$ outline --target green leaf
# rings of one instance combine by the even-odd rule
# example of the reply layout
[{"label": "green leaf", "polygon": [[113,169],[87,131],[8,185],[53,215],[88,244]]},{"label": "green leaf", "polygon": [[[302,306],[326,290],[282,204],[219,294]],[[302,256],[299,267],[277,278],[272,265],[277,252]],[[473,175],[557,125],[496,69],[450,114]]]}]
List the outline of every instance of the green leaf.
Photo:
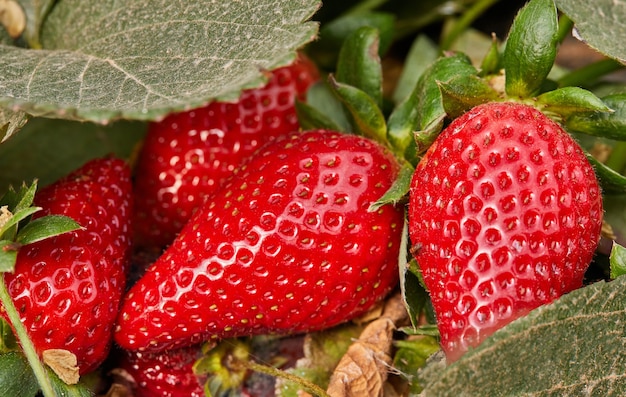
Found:
[{"label": "green leaf", "polygon": [[19,345],[11,327],[8,321],[3,318],[0,318],[0,354],[2,354],[13,351],[20,351],[21,347]]},{"label": "green leaf", "polygon": [[317,0],[262,0],[251,2],[180,1],[122,2],[111,0],[65,0],[56,2],[46,19],[41,32],[42,50],[36,50],[0,45],[0,104],[35,115],[102,122],[118,118],[153,119],[176,110],[200,106],[215,98],[235,98],[242,89],[261,85],[265,80],[263,70],[270,70],[291,62],[297,49],[315,37],[317,29],[315,22],[304,23],[320,5]]},{"label": "green leaf", "polygon": [[362,27],[357,30],[347,37],[340,51],[335,77],[338,82],[355,87],[365,92],[372,98],[380,109],[382,106],[382,69],[380,59],[378,52],[379,39],[378,32],[375,28],[367,27]]},{"label": "green leaf", "polygon": [[612,248],[610,254],[609,261],[610,259],[610,275],[611,279],[615,279],[626,274],[626,248],[623,246],[615,242],[613,242]]},{"label": "green leaf", "polygon": [[456,118],[464,113],[473,107],[483,103],[499,100],[499,93],[484,80],[476,75],[462,75],[445,82],[438,82],[442,95],[442,101],[443,107],[449,118]]},{"label": "green leaf", "polygon": [[614,112],[598,112],[574,114],[565,120],[565,126],[568,130],[605,138],[626,141],[626,93],[617,93],[602,98],[603,103]]},{"label": "green leaf", "polygon": [[39,390],[39,386],[29,365],[24,356],[19,352],[9,352],[0,355],[0,395],[7,396],[34,397]]},{"label": "green leaf", "polygon": [[25,113],[20,111],[14,111],[7,109],[0,108],[0,144],[7,140],[24,126],[28,120],[29,116]]},{"label": "green leaf", "polygon": [[559,9],[575,22],[575,32],[586,44],[609,57],[619,60],[623,63],[626,62],[626,42],[616,38],[621,38],[626,37],[626,13],[622,3],[611,0],[596,0],[592,1],[580,0],[555,0]]},{"label": "green leaf", "polygon": [[14,242],[10,240],[0,240],[0,272],[13,272],[15,267],[17,256],[18,250],[13,247]]},{"label": "green leaf", "polygon": [[65,233],[80,229],[82,227],[70,217],[59,215],[47,215],[33,220],[20,229],[17,235],[17,242],[23,245],[30,244]]},{"label": "green leaf", "polygon": [[599,161],[589,154],[586,154],[588,159],[593,166],[602,188],[603,194],[621,194],[626,193],[626,177],[615,171]]},{"label": "green leaf", "polygon": [[415,338],[410,340],[399,340],[395,342],[396,349],[396,353],[394,357],[394,368],[399,370],[402,375],[406,377],[409,382],[411,393],[417,394],[423,389],[418,381],[415,370],[424,366],[428,358],[440,349],[439,343],[436,337],[424,336],[419,338]]},{"label": "green leaf", "polygon": [[409,192],[411,181],[415,169],[411,164],[404,162],[395,181],[392,185],[382,197],[370,205],[368,211],[373,212],[377,211],[381,207],[388,204],[395,205],[404,199],[405,199]]},{"label": "green leaf", "polygon": [[295,107],[299,122],[300,125],[303,130],[326,129],[336,131],[341,131],[340,127],[330,118],[326,114],[307,103],[296,100]]},{"label": "green leaf", "polygon": [[420,77],[426,70],[437,58],[439,54],[439,50],[434,42],[424,34],[420,34],[413,42],[405,59],[404,66],[394,91],[393,96],[393,101],[397,104],[401,102],[409,95],[416,85]]},{"label": "green leaf", "polygon": [[331,90],[329,86],[326,82],[319,82],[308,88],[305,108],[300,106],[300,110],[305,109],[314,109],[300,121],[305,123],[309,122],[314,124],[317,128],[329,126],[338,131],[351,133],[353,131],[350,119],[342,103]]},{"label": "green leaf", "polygon": [[423,396],[549,396],[569,397],[578,396],[625,396],[626,351],[626,301],[623,294],[626,289],[626,277],[620,277],[610,282],[598,282],[565,295],[551,304],[544,305],[497,331],[480,345],[446,368],[436,364],[427,366],[419,375],[425,386]]},{"label": "green leaf", "polygon": [[553,0],[530,0],[520,11],[516,17],[510,30],[503,56],[506,79],[506,93],[513,97],[529,98],[537,94],[540,90],[553,66],[557,51],[558,31],[558,25],[557,12]]},{"label": "green leaf", "polygon": [[129,158],[146,132],[146,123],[123,121],[117,122],[104,126],[99,124],[40,118],[32,118],[19,133],[0,146],[0,192],[10,185],[19,186],[24,181],[39,179],[39,186],[45,186],[74,170],[92,158],[110,155],[125,159]]},{"label": "green leaf", "polygon": [[569,117],[578,113],[586,113],[587,116],[589,112],[603,112],[610,113],[611,110],[603,101],[590,91],[577,87],[565,87],[544,93],[537,97],[537,103],[541,106],[541,110],[546,113],[555,114],[564,119]]},{"label": "green leaf", "polygon": [[56,2],[56,0],[20,0],[19,2],[24,10],[26,17],[26,27],[23,35],[26,42],[31,48],[41,48],[40,37],[42,25],[53,6]]},{"label": "green leaf", "polygon": [[385,144],[387,134],[385,118],[381,110],[372,98],[365,92],[355,87],[345,84],[337,82],[332,75],[329,78],[331,88],[335,94],[347,109],[352,118],[353,122],[354,131],[364,136]]}]

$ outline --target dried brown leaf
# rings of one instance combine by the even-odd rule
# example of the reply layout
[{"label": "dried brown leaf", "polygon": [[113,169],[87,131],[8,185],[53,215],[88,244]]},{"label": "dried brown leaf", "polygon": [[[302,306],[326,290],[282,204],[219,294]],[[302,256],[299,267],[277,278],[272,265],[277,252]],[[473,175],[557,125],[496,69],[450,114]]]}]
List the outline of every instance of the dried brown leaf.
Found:
[{"label": "dried brown leaf", "polygon": [[384,395],[385,385],[392,362],[391,351],[393,339],[393,332],[398,324],[406,322],[408,317],[400,295],[398,294],[389,299],[384,308],[382,316],[369,324],[363,331],[358,340],[353,343],[342,358],[331,377],[327,391],[330,396],[335,397],[380,396]]},{"label": "dried brown leaf", "polygon": [[62,381],[69,385],[77,384],[79,380],[79,369],[77,365],[77,359],[75,355],[68,350],[60,349],[50,349],[43,351],[42,356],[44,363],[48,365],[57,375]]}]

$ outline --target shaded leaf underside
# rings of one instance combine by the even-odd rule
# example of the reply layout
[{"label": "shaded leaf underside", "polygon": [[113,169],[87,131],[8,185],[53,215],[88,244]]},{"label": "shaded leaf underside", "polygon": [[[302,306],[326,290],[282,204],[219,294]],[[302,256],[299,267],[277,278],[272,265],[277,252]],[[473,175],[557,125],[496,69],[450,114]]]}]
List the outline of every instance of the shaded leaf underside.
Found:
[{"label": "shaded leaf underside", "polygon": [[284,65],[293,58],[296,49],[312,39],[317,31],[317,25],[310,22],[302,23],[317,10],[318,2],[314,0],[271,0],[218,2],[189,0],[173,2],[162,0],[142,2],[64,0],[57,3],[45,21],[41,36],[42,50],[26,49],[0,44],[0,105],[22,110],[34,115],[102,121],[118,118],[153,119],[175,110],[198,106],[212,99],[236,96],[240,89],[260,85],[263,81],[263,71]]}]

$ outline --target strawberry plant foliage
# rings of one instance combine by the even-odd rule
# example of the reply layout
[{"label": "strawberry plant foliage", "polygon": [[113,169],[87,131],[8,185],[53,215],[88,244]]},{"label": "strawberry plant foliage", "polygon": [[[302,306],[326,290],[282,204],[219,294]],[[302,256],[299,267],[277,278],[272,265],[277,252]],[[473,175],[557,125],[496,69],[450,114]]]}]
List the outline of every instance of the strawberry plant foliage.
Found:
[{"label": "strawberry plant foliage", "polygon": [[611,282],[599,282],[564,296],[559,300],[536,310],[496,332],[480,346],[444,370],[434,362],[419,374],[426,386],[421,397],[446,395],[471,396],[487,395],[496,396],[531,395],[560,396],[579,396],[583,395],[620,396],[626,393],[624,378],[626,371],[626,357],[623,353],[626,346],[626,335],[623,324],[626,319],[626,303],[623,298],[623,292],[626,287],[626,278],[621,277]]},{"label": "strawberry plant foliage", "polygon": [[575,22],[576,31],[581,38],[591,47],[612,58],[621,61],[622,63],[626,61],[626,46],[622,40],[616,40],[616,37],[624,37],[626,34],[626,22],[624,19],[623,3],[610,0],[599,0],[591,2],[584,0],[555,0],[556,3],[560,10]]},{"label": "strawberry plant foliage", "polygon": [[0,105],[15,107],[34,115],[102,121],[118,118],[146,119],[160,117],[173,110],[201,105],[216,97],[233,97],[244,87],[257,86],[262,83],[262,70],[285,65],[295,54],[295,49],[311,40],[316,32],[316,24],[303,22],[311,16],[320,4],[312,0],[287,1],[271,0],[238,3],[199,1],[170,2],[157,0],[132,2],[63,0],[56,2],[41,25],[40,42],[29,43],[41,50],[27,49],[9,45],[0,45]]}]

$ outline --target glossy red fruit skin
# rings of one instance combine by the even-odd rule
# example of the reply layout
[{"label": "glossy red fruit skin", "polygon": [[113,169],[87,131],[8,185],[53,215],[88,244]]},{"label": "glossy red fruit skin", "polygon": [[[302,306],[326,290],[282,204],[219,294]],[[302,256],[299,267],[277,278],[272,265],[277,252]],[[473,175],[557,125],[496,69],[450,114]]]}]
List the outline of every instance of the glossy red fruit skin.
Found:
[{"label": "glossy red fruit skin", "polygon": [[136,231],[136,244],[148,247],[163,247],[169,244],[201,203],[206,195],[220,187],[238,165],[262,145],[280,135],[298,130],[299,126],[294,105],[296,98],[303,100],[305,92],[320,76],[315,64],[301,54],[294,63],[271,72],[268,83],[260,88],[244,90],[236,103],[219,102],[215,101],[204,107],[170,115],[161,121],[150,123],[135,171]]},{"label": "glossy red fruit skin", "polygon": [[457,119],[443,131],[416,168],[410,191],[409,212],[409,231],[413,250],[436,311],[442,346],[449,361],[454,361],[468,349],[477,345],[494,331],[535,308],[581,286],[599,239],[603,214],[601,192],[593,169],[579,146],[561,127],[534,108],[523,104],[505,102],[487,104],[476,107]]},{"label": "glossy red fruit skin", "polygon": [[200,346],[190,346],[184,348],[155,353],[148,353],[124,351],[118,367],[126,371],[133,379],[137,386],[133,391],[133,397],[204,397],[205,393],[201,384],[202,380],[193,372],[193,365],[201,355]]},{"label": "glossy red fruit skin", "polygon": [[48,349],[67,349],[76,355],[81,375],[91,371],[105,360],[111,346],[113,329],[121,297],[125,288],[126,270],[131,242],[131,224],[132,190],[130,178],[130,169],[123,160],[109,158],[92,160],[77,170],[53,184],[41,189],[35,196],[35,204],[43,208],[36,216],[52,214],[70,216],[84,228],[25,246],[19,250],[14,273],[5,273],[5,279],[10,294],[33,343],[39,354]]},{"label": "glossy red fruit skin", "polygon": [[399,165],[391,153],[369,139],[328,131],[319,130],[288,134],[261,149],[220,191],[210,197],[173,243],[126,295],[119,317],[114,339],[124,348],[132,350],[160,350],[188,345],[208,339],[272,333],[290,334],[327,328],[364,313],[396,286],[398,279],[397,263],[403,220],[403,208],[386,205],[374,212],[368,212],[368,207],[385,193],[396,177]]}]

